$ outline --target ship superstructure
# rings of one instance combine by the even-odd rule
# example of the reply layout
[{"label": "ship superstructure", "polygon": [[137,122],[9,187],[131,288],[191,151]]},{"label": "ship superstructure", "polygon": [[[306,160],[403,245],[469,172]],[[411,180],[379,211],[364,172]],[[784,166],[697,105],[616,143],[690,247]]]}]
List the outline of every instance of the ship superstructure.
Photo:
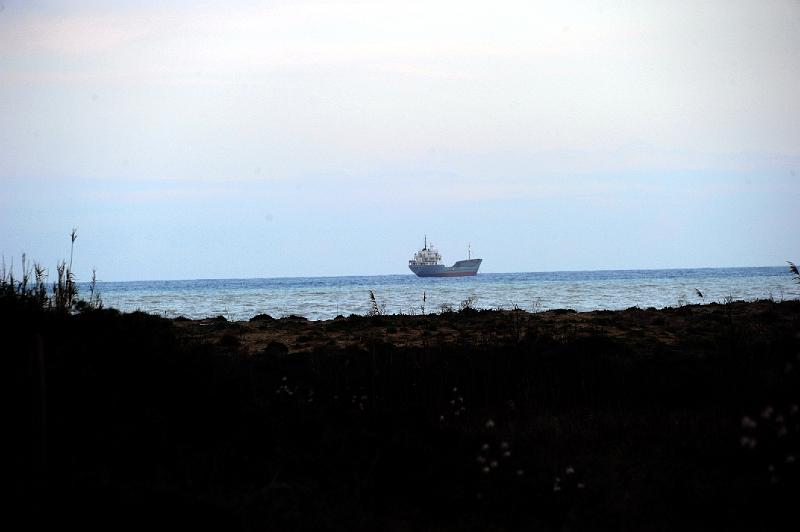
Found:
[{"label": "ship superstructure", "polygon": [[471,259],[471,246],[468,252],[468,259],[455,262],[452,266],[446,266],[441,263],[442,259],[441,255],[435,247],[427,242],[427,236],[425,236],[424,247],[415,253],[413,259],[409,260],[409,267],[417,276],[424,277],[445,277],[472,276],[476,275],[482,261],[482,259]]}]

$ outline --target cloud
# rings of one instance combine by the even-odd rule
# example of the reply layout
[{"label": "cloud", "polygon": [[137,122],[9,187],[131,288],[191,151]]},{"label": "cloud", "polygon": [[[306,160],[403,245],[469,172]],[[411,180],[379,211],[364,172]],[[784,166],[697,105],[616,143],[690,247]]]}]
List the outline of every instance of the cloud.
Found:
[{"label": "cloud", "polygon": [[104,15],[88,14],[57,16],[45,16],[29,14],[19,18],[12,24],[8,21],[4,22],[1,40],[4,56],[32,56],[52,54],[56,56],[89,56],[109,53],[156,33],[157,28],[149,27],[140,19],[119,15],[108,14]]},{"label": "cloud", "polygon": [[26,166],[47,172],[100,175],[151,176],[197,175],[219,179],[253,174],[253,167],[270,167],[270,177],[304,176],[324,168],[341,175],[352,167],[384,167],[398,160],[419,159],[432,149],[450,155],[442,164],[469,175],[462,162],[481,157],[486,180],[505,169],[517,174],[526,166],[542,174],[667,169],[754,169],[777,166],[765,153],[799,155],[800,137],[800,39],[797,2],[778,2],[769,10],[738,2],[680,3],[641,2],[629,5],[585,1],[561,5],[532,2],[372,2],[292,2],[208,4],[124,4],[32,12],[8,9],[0,18],[0,110],[8,122],[44,132],[34,143],[17,134],[0,135],[21,163],[0,163],[0,169]]},{"label": "cloud", "polygon": [[[273,69],[372,66],[384,72],[396,63],[396,72],[442,75],[442,65],[432,68],[424,62],[444,63],[471,58],[561,58],[581,54],[614,54],[636,52],[629,39],[639,31],[631,24],[622,20],[601,26],[581,12],[544,10],[527,2],[508,2],[495,7],[473,2],[303,2],[262,6],[232,3],[225,8],[201,6],[131,8],[117,13],[76,12],[72,13],[24,13],[11,20],[1,21],[0,42],[3,57],[53,57],[69,62],[74,80],[98,79],[104,71],[111,80],[155,80],[205,77],[212,81],[216,77],[260,74]],[[52,73],[54,82],[66,79],[64,73]],[[570,31],[564,31],[568,19]]]}]

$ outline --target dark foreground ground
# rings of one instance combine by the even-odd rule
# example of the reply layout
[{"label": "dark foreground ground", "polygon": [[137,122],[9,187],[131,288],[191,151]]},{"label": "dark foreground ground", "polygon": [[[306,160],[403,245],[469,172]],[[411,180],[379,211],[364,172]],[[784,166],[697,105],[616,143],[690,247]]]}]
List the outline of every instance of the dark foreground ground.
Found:
[{"label": "dark foreground ground", "polygon": [[357,530],[795,530],[798,524],[800,437],[800,302],[763,302],[580,314],[572,312],[471,311],[427,316],[351,317],[322,322],[261,316],[247,322],[168,320],[139,313],[122,315],[109,309],[62,316],[6,301],[0,306],[5,372],[11,378],[10,417],[3,437],[12,444],[5,457],[15,513],[33,528],[77,525],[84,529]]}]

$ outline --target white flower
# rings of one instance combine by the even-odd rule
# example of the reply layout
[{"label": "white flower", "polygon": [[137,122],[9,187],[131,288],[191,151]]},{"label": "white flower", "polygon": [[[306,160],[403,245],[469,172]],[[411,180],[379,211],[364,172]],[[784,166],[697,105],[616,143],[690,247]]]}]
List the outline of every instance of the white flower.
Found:
[{"label": "white flower", "polygon": [[481,449],[482,451],[486,451],[489,450],[490,447],[488,443],[485,443],[481,445]]},{"label": "white flower", "polygon": [[741,422],[742,428],[751,429],[753,429],[757,427],[757,423],[751,418],[748,416],[744,416]]},{"label": "white flower", "polygon": [[573,467],[572,466],[568,466],[565,470],[565,472],[567,475],[571,475],[575,472]]},{"label": "white flower", "polygon": [[495,426],[495,422],[491,419],[490,419],[486,421],[485,426],[487,429],[491,429]]}]

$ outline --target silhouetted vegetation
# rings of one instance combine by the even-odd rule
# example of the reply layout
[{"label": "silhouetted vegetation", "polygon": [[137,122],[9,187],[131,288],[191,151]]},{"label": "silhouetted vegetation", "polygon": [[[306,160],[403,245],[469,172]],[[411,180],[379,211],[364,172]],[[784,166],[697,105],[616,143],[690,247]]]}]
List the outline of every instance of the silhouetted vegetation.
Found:
[{"label": "silhouetted vegetation", "polygon": [[33,527],[81,524],[82,528],[133,529],[164,527],[258,530],[556,530],[564,528],[649,529],[775,529],[794,516],[800,449],[799,380],[800,302],[734,302],[669,309],[582,313],[568,312],[481,311],[462,303],[460,311],[414,316],[354,316],[323,322],[261,315],[248,322],[169,320],[145,314],[86,307],[80,312],[62,312],[60,306],[43,302],[35,272],[28,283],[17,281],[10,297],[6,277],[0,311],[15,407],[8,432],[14,509]]},{"label": "silhouetted vegetation", "polygon": [[56,278],[48,291],[47,270],[38,262],[29,263],[26,256],[22,253],[21,262],[21,274],[17,277],[14,273],[14,263],[7,265],[3,256],[0,266],[0,298],[10,301],[17,305],[28,306],[55,311],[60,313],[91,308],[102,308],[102,301],[96,283],[96,271],[93,270],[88,301],[79,299],[78,292],[72,267],[74,244],[77,238],[77,230],[73,228],[70,234],[70,262],[62,261],[58,263],[55,270]]}]

